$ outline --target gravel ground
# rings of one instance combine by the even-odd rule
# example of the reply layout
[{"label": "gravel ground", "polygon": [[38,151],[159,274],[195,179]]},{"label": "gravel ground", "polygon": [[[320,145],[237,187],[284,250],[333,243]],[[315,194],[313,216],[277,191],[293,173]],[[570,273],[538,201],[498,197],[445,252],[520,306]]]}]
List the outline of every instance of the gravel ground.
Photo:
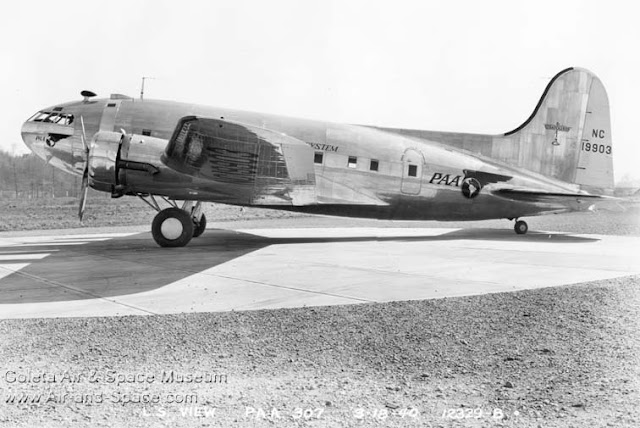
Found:
[{"label": "gravel ground", "polygon": [[[640,302],[639,277],[628,277],[579,285],[438,300],[295,309],[163,316],[0,321],[0,426],[243,426],[323,426],[544,427],[639,427],[640,350],[639,321]],[[621,214],[588,213],[527,219],[531,229],[604,234],[638,235],[638,211]],[[509,222],[437,223],[398,223],[303,217],[294,219],[223,221],[220,227],[360,226],[512,227]],[[40,403],[8,403],[12,397],[22,398],[43,393]]]},{"label": "gravel ground", "polygon": [[[462,298],[396,303],[264,311],[136,317],[11,321],[0,322],[2,368],[0,422],[7,426],[198,426],[214,423],[223,426],[472,426],[555,427],[640,426],[638,403],[640,357],[638,277],[582,285]],[[13,383],[8,371],[25,374],[64,373],[82,376],[78,383]],[[225,374],[227,383],[161,383],[162,371],[192,374]],[[39,404],[6,404],[9,393],[49,394],[70,393],[64,404],[57,400]],[[184,417],[180,412],[192,407],[216,408],[215,419]],[[155,375],[155,382],[137,380],[119,385],[109,382],[110,372],[126,378],[138,374]],[[112,403],[127,396],[134,400],[145,393],[159,395],[160,404]],[[197,394],[197,406],[168,403],[169,395]],[[282,419],[246,417],[247,408],[262,408],[269,417],[275,407]],[[104,394],[104,403],[75,403],[80,394]],[[294,420],[296,408],[311,410],[313,416],[308,421]],[[467,410],[471,418],[459,420],[457,409]],[[363,419],[356,418],[361,408]]]}]

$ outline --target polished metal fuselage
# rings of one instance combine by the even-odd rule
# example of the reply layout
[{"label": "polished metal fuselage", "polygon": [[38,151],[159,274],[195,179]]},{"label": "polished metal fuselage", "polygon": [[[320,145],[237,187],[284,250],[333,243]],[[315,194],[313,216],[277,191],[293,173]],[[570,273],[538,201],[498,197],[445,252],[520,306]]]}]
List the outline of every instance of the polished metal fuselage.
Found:
[{"label": "polished metal fuselage", "polygon": [[[238,205],[251,205],[330,215],[407,220],[464,220],[520,217],[588,208],[578,203],[569,204],[556,201],[518,201],[498,196],[491,192],[502,183],[488,184],[474,197],[465,196],[461,190],[467,170],[509,177],[509,186],[538,189],[548,192],[578,192],[579,186],[476,153],[472,150],[455,148],[449,143],[462,135],[479,140],[496,137],[470,134],[420,134],[365,126],[340,124],[166,101],[117,98],[65,103],[55,106],[61,111],[75,115],[72,125],[61,125],[26,122],[23,128],[23,139],[33,151],[52,165],[72,174],[82,174],[86,160],[82,134],[90,141],[99,132],[123,132],[134,137],[122,156],[129,160],[154,165],[160,171],[154,175],[139,171],[128,171],[121,177],[126,194],[156,194],[179,200],[198,200]],[[180,119],[190,115],[250,125],[282,134],[305,143],[312,149],[309,153],[321,155],[321,162],[313,164],[315,188],[314,200],[298,205],[290,201],[258,203],[245,197],[242,190],[227,183],[218,183],[175,171],[161,161],[168,141]],[[51,135],[57,136],[52,145]]]}]

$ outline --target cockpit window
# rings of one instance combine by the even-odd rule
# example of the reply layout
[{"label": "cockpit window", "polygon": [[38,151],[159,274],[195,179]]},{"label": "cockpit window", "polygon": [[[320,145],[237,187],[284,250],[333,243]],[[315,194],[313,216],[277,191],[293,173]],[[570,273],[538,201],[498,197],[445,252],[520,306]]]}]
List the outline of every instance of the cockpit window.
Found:
[{"label": "cockpit window", "polygon": [[40,111],[30,118],[29,121],[38,122],[53,123],[63,125],[70,125],[73,123],[74,117],[72,114],[56,112]]}]

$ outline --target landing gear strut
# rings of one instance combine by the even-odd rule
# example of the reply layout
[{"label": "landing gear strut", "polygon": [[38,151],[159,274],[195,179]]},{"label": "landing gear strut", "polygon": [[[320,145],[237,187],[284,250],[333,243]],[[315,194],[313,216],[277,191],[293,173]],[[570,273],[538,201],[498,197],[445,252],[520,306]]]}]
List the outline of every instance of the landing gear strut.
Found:
[{"label": "landing gear strut", "polygon": [[182,210],[188,213],[191,213],[191,217],[194,225],[193,232],[193,237],[195,238],[200,236],[205,231],[206,227],[206,218],[202,210],[202,206],[201,202],[197,202],[193,207],[193,202],[189,201],[185,201],[182,207]]},{"label": "landing gear strut", "polygon": [[202,235],[206,228],[206,218],[202,210],[202,205],[200,201],[194,205],[192,201],[185,201],[181,208],[173,201],[163,197],[161,198],[171,205],[171,208],[161,209],[153,195],[138,195],[142,200],[156,210],[158,213],[154,218],[152,224],[152,235],[157,244],[163,247],[182,247],[188,244],[192,238]]},{"label": "landing gear strut", "polygon": [[521,220],[517,220],[515,223],[514,228],[516,234],[526,234],[528,230],[528,226],[526,222]]},{"label": "landing gear strut", "polygon": [[203,212],[200,217],[200,221],[193,220],[194,224],[194,227],[193,238],[196,238],[200,236],[205,231],[207,222],[205,214]]}]

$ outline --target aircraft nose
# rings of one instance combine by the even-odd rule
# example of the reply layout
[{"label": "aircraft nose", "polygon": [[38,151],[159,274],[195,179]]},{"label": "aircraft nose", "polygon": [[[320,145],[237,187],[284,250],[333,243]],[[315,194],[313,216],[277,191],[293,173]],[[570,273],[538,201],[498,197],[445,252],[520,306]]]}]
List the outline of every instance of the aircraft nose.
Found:
[{"label": "aircraft nose", "polygon": [[77,164],[85,164],[82,156],[78,157],[76,148],[81,147],[79,133],[77,136],[74,120],[74,114],[70,112],[64,112],[54,108],[41,111],[23,123],[21,130],[22,139],[32,152],[53,166],[73,174],[79,174]]},{"label": "aircraft nose", "polygon": [[21,134],[23,142],[33,151],[35,144],[37,137],[43,138],[44,137],[36,124],[28,120],[23,123],[21,130]]},{"label": "aircraft nose", "polygon": [[73,137],[75,130],[73,124],[73,114],[43,111],[38,113],[23,123],[21,131],[22,137],[24,142],[32,151],[37,152],[44,147],[53,148],[56,144],[59,141]]}]

